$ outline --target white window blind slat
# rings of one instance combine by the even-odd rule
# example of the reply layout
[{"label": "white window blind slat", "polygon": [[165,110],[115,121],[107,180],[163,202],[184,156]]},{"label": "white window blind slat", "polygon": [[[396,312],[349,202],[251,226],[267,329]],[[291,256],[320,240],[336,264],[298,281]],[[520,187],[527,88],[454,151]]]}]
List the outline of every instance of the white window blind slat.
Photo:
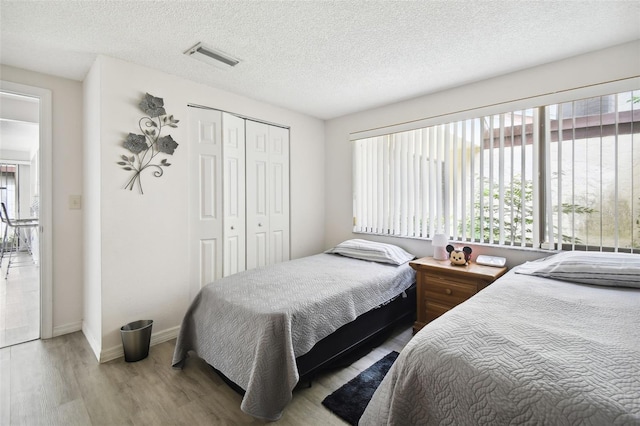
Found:
[{"label": "white window blind slat", "polygon": [[498,115],[489,117],[489,127],[487,137],[487,142],[488,146],[487,150],[488,154],[487,160],[485,164],[486,170],[484,176],[486,181],[486,189],[487,223],[489,227],[489,238],[488,242],[492,244],[497,242],[496,234],[500,231],[496,231],[496,213],[494,196],[496,189],[496,182],[493,180],[497,178],[495,165],[496,161],[495,154],[495,146],[498,141],[495,134],[498,128],[493,126],[497,124],[499,117]]},{"label": "white window blind slat", "polygon": [[467,238],[467,228],[465,224],[468,222],[467,210],[467,206],[469,202],[467,195],[468,194],[467,183],[467,170],[469,166],[468,162],[469,154],[467,142],[467,125],[469,121],[465,120],[461,126],[461,189],[460,187],[461,193],[461,210],[460,214],[462,226],[461,227],[461,238],[464,242]]},{"label": "white window blind slat", "polygon": [[508,231],[510,240],[512,245],[515,238],[515,232],[514,221],[516,205],[515,190],[516,181],[515,170],[515,119],[516,117],[515,112],[511,112],[510,121],[510,131],[511,135],[509,143],[511,148],[510,151],[510,190],[510,226]]},{"label": "white window blind slat", "polygon": [[[532,147],[533,155],[539,155],[540,151],[540,130],[538,125],[539,121],[539,110],[533,110],[533,115],[534,125],[532,129]],[[533,193],[534,195],[532,204],[533,208],[533,218],[539,218],[543,212],[541,208],[539,196],[541,187],[538,179],[533,179]],[[533,247],[540,247],[542,239],[542,233],[539,226],[533,226],[532,233]],[[541,177],[539,163],[535,162],[533,164],[533,176]]]},{"label": "white window blind slat", "polygon": [[400,183],[401,181],[400,189],[401,193],[400,194],[400,235],[409,235],[407,231],[408,229],[409,204],[408,199],[409,181],[409,175],[407,174],[409,159],[409,146],[407,133],[403,133],[401,141],[401,151],[402,155],[400,169]]},{"label": "white window blind slat", "polygon": [[421,155],[420,159],[421,165],[421,187],[420,202],[422,211],[421,220],[421,229],[422,227],[421,235],[424,239],[431,235],[429,228],[429,220],[430,216],[429,207],[429,167],[429,153],[428,132],[427,128],[420,131],[421,137]]},{"label": "white window blind slat", "polygon": [[364,199],[361,188],[364,182],[362,174],[362,147],[366,141],[359,140],[354,142],[353,157],[353,168],[354,170],[352,175],[354,192],[353,197],[353,223],[355,232],[362,232],[362,220],[363,210],[361,204]]},{"label": "white window blind slat", "polygon": [[394,201],[393,206],[393,226],[392,230],[394,235],[401,235],[400,221],[401,213],[401,184],[402,186],[401,177],[401,149],[400,138],[398,135],[394,135],[394,159],[393,166],[394,164],[393,175],[393,197]]},{"label": "white window blind slat", "polygon": [[[614,124],[615,128],[614,137],[614,147],[615,171],[619,170],[619,125],[618,96],[616,93],[615,97]],[[620,214],[619,207],[619,176],[616,172],[614,183],[614,196],[615,216],[616,218]],[[620,243],[619,238],[619,224],[617,220],[614,223],[614,247],[617,249]]]},{"label": "white window blind slat", "polygon": [[482,137],[477,135],[477,130],[478,120],[475,119],[470,122],[471,130],[470,138],[472,151],[470,154],[470,171],[469,175],[470,199],[469,197],[470,212],[469,241],[473,242],[478,241],[478,236],[480,234],[475,232],[476,224],[475,192],[476,187],[475,183],[476,169],[476,162],[475,147],[480,147],[482,142]]},{"label": "white window blind slat", "polygon": [[375,215],[375,225],[376,233],[382,233],[384,228],[383,223],[384,219],[383,202],[385,195],[383,188],[383,173],[384,165],[383,161],[384,155],[384,139],[381,137],[376,139],[375,148],[376,165],[375,168],[375,188],[374,201],[376,214]]},{"label": "white window blind slat", "polygon": [[390,165],[391,161],[390,148],[390,136],[385,136],[383,140],[383,191],[384,195],[383,200],[383,228],[381,233],[385,234],[389,232],[391,222],[390,211],[390,192],[391,188],[390,181]]},{"label": "white window blind slat", "polygon": [[406,236],[415,236],[415,226],[414,215],[415,211],[414,198],[415,177],[414,170],[414,132],[407,133],[405,141],[406,145],[406,159],[407,185],[407,209],[406,213],[407,231]]},{"label": "white window blind slat", "polygon": [[[576,154],[576,148],[575,144],[576,136],[576,118],[574,113],[575,109],[575,102],[572,102],[572,114],[572,138],[571,142],[572,154],[572,164],[575,164]],[[575,209],[571,209],[571,218],[572,225],[571,230],[571,249],[574,250],[576,246],[576,239],[575,226],[576,218]],[[576,204],[576,184],[575,186],[576,172],[575,167],[572,167],[571,204],[574,205]]]},{"label": "white window blind slat", "polygon": [[[459,157],[458,134],[458,123],[452,123],[450,134],[451,138],[449,147],[447,151],[451,157],[450,162],[452,166],[451,178],[450,182],[451,186],[451,213],[452,223],[456,224],[459,223],[458,210],[459,196],[458,192],[459,176]],[[456,225],[451,228],[451,236],[454,240],[458,240],[458,230]]]},{"label": "white window blind slat", "polygon": [[434,126],[429,128],[429,161],[428,165],[429,187],[429,196],[428,200],[429,216],[429,236],[433,236],[436,232],[437,216],[436,218],[437,182],[437,175],[435,167],[436,137],[436,127]]},{"label": "white window blind slat", "polygon": [[[557,165],[554,171],[556,175],[557,183],[556,187],[557,199],[556,204],[560,210],[562,210],[563,184],[563,171],[561,167],[563,160],[563,146],[557,141],[558,146],[557,151],[558,152]],[[562,213],[554,215],[557,219],[557,228],[555,234],[556,243],[560,245],[563,243],[563,219],[564,215]],[[564,129],[564,121],[562,108],[557,108],[558,136],[560,139]],[[554,240],[550,240],[551,244],[555,244]],[[547,210],[551,210],[549,207]],[[552,141],[550,141],[550,146]]]},{"label": "white window blind slat", "polygon": [[[602,97],[598,101],[599,105],[600,103],[599,114],[597,117],[597,122],[599,129],[598,128],[599,133],[596,137],[598,145],[598,150],[599,154],[598,159],[598,166],[600,177],[599,181],[597,197],[601,206],[603,201],[603,189],[602,185],[603,179],[603,140],[602,129]],[[600,209],[599,214],[599,222],[598,237],[597,239],[600,250],[602,247],[602,242],[603,226],[604,214],[603,209]]]},{"label": "white window blind slat", "polygon": [[439,194],[438,199],[443,201],[437,204],[441,207],[439,216],[440,220],[440,225],[439,230],[449,231],[449,215],[450,211],[449,198],[449,167],[450,167],[448,151],[449,129],[448,125],[443,125],[439,134],[437,164],[438,172],[437,174]]},{"label": "white window blind slat", "polygon": [[483,232],[486,226],[485,217],[485,196],[484,192],[485,188],[485,183],[483,178],[485,158],[484,159],[485,141],[485,135],[490,131],[485,124],[485,118],[482,118],[480,122],[480,129],[481,155],[479,155],[479,167],[478,174],[479,172],[478,187],[479,211],[478,226],[480,230],[479,235],[479,242],[485,242],[485,232]]},{"label": "white window blind slat", "polygon": [[[545,171],[544,182],[545,187],[550,187],[552,171],[551,162],[550,144],[551,136],[551,127],[550,114],[547,112],[544,116],[545,123],[544,126],[544,136],[545,142],[543,150],[544,154],[544,165],[543,170]],[[553,216],[553,211],[549,208],[544,209],[541,205],[540,210],[544,210],[544,214],[546,214],[546,227],[545,231],[546,235],[542,237],[546,240],[549,249],[555,249],[555,241],[553,229],[554,229]],[[550,206],[552,201],[552,192],[550,191],[545,192],[544,205],[546,206]]]},{"label": "white window blind slat", "polygon": [[520,192],[521,196],[519,201],[520,211],[520,220],[521,224],[520,229],[520,243],[521,247],[526,246],[526,226],[524,226],[525,221],[528,216],[525,203],[522,199],[522,194],[525,194],[526,188],[526,168],[527,164],[526,157],[526,141],[527,137],[526,130],[526,111],[522,109],[521,114],[521,167]]},{"label": "white window blind slat", "polygon": [[414,139],[413,173],[413,180],[414,184],[413,191],[414,212],[412,217],[413,221],[414,230],[413,237],[421,237],[422,235],[421,231],[422,203],[420,202],[421,198],[421,159],[421,132],[415,132]]},{"label": "white window blind slat", "polygon": [[[499,150],[498,173],[499,180],[498,184],[499,200],[504,200],[504,179],[505,167],[504,163],[505,139],[505,118],[504,114],[500,114],[499,133]],[[504,203],[500,202],[498,204],[499,211],[498,212],[499,238],[498,240],[501,245],[505,243],[504,214]]]},{"label": "white window blind slat", "polygon": [[368,144],[364,148],[365,154],[365,158],[363,162],[363,174],[366,180],[364,186],[363,191],[366,197],[365,203],[363,203],[364,219],[364,228],[369,232],[375,232],[372,226],[373,208],[373,201],[372,196],[373,192],[372,185],[372,174],[374,167],[372,163],[372,146]]}]

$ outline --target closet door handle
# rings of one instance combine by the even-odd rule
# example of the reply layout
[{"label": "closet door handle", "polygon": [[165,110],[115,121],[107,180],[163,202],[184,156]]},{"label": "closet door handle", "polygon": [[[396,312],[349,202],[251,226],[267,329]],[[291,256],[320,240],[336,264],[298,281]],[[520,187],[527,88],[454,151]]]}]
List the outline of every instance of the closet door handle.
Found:
[{"label": "closet door handle", "polygon": [[234,226],[231,226],[230,229],[233,230],[235,229]]},{"label": "closet door handle", "polygon": [[257,226],[262,227],[262,224],[260,223],[257,224],[259,225]]}]

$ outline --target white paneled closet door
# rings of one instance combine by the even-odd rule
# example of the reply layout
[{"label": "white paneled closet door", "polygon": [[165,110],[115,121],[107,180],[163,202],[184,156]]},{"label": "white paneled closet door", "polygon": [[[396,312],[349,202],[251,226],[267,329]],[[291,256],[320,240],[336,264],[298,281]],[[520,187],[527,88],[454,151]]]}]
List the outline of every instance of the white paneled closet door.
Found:
[{"label": "white paneled closet door", "polygon": [[245,229],[245,120],[236,116],[224,112],[222,116],[223,150],[223,257],[223,277],[245,270],[245,240],[246,236]]},{"label": "white paneled closet door", "polygon": [[290,260],[289,208],[289,129],[269,125],[269,154],[268,199],[269,225],[269,264]]},{"label": "white paneled closet door", "polygon": [[246,261],[247,269],[273,264],[289,259],[289,133],[288,129],[248,120],[246,124],[246,230],[247,234]]},{"label": "white paneled closet door", "polygon": [[189,175],[189,234],[190,282],[194,284],[191,289],[191,298],[206,284],[222,277],[222,262],[223,256],[222,233],[222,195],[221,191],[222,173],[222,147],[221,140],[222,114],[217,111],[193,108],[189,108],[188,119],[189,143],[189,165],[191,171]]}]

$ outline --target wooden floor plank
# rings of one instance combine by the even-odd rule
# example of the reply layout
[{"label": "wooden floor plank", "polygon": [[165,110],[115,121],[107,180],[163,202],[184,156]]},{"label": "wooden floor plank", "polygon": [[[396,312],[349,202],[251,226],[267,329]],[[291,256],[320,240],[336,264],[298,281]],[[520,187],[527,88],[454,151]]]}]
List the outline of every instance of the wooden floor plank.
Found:
[{"label": "wooden floor plank", "polygon": [[[40,290],[39,269],[37,265],[11,269],[8,279],[5,279],[7,261],[6,257],[2,263],[0,273],[0,348],[9,346],[39,338],[40,334]],[[21,257],[29,256],[25,253],[20,253]]]},{"label": "wooden floor plank", "polygon": [[[43,341],[39,340],[0,349],[0,424],[5,425],[255,425],[266,423],[240,411],[241,396],[224,383],[209,365],[197,357],[188,357],[182,370],[171,368],[175,339],[152,347],[148,358],[134,363],[126,363],[123,358],[102,364],[98,364],[82,332],[77,332]],[[322,406],[321,400],[392,350],[400,351],[411,338],[411,326],[407,325],[398,330],[382,345],[348,366],[319,374],[310,387],[299,386],[278,424],[286,426],[323,425],[338,426],[347,424]]]},{"label": "wooden floor plank", "polygon": [[0,425],[6,425],[10,423],[11,407],[10,389],[11,387],[10,377],[11,367],[10,352],[10,348],[1,348],[0,351]]}]

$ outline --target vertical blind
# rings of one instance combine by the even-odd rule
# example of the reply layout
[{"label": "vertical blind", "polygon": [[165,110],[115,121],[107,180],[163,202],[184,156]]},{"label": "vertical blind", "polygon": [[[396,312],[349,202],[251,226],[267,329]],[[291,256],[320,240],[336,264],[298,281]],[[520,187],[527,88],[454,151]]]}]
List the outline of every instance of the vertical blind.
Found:
[{"label": "vertical blind", "polygon": [[545,239],[549,248],[601,250],[620,249],[627,251],[638,251],[640,247],[640,195],[638,191],[640,187],[640,92],[632,91],[546,106],[545,110],[546,182],[546,204]]},{"label": "vertical blind", "polygon": [[640,149],[638,104],[632,91],[620,94],[483,116],[407,131],[354,140],[353,189],[354,232],[381,234],[418,238],[431,238],[436,233],[444,233],[456,241],[489,243],[510,246],[559,248],[622,247],[633,249],[638,243],[637,237],[640,220],[637,189],[640,176]]}]

